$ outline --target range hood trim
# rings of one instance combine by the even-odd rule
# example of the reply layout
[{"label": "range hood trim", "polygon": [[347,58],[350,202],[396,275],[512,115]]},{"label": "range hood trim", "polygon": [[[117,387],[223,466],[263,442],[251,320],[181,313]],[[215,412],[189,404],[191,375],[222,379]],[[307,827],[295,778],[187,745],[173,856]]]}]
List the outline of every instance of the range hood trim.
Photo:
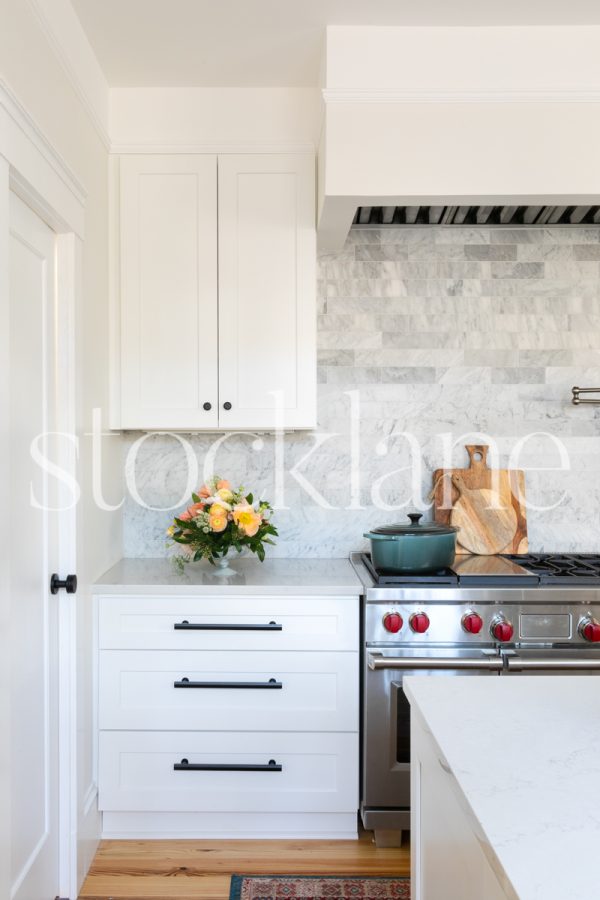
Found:
[{"label": "range hood trim", "polygon": [[489,205],[414,205],[358,206],[352,224],[353,226],[382,228],[395,227],[447,226],[454,227],[483,227],[487,226],[512,228],[519,227],[587,227],[600,225],[600,205],[567,203],[560,205],[523,204]]}]

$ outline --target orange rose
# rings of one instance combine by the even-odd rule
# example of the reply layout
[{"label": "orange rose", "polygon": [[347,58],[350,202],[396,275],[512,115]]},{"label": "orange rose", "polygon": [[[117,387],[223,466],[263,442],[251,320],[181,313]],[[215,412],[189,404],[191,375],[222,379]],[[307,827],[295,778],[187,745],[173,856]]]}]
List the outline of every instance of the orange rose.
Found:
[{"label": "orange rose", "polygon": [[231,485],[229,481],[227,480],[219,480],[216,485],[217,490],[231,490]]},{"label": "orange rose", "polygon": [[211,496],[211,492],[209,488],[208,488],[206,484],[204,484],[199,490],[198,492],[197,492],[199,496],[206,499],[207,498]]},{"label": "orange rose", "polygon": [[227,527],[227,519],[220,518],[216,518],[216,519],[211,516],[208,523],[213,531],[224,531]]},{"label": "orange rose", "polygon": [[198,514],[204,510],[205,503],[200,502],[192,504],[186,511],[188,513],[190,518],[195,518]]},{"label": "orange rose", "polygon": [[223,532],[227,526],[227,511],[224,507],[217,503],[215,503],[210,507],[209,514],[209,525],[212,530],[216,532]]}]

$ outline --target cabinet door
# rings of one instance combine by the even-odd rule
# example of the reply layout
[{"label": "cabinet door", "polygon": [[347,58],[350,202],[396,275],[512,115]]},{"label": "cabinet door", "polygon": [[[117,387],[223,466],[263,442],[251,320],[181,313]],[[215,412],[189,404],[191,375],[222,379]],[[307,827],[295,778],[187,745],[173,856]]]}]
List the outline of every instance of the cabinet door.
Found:
[{"label": "cabinet door", "polygon": [[112,811],[183,812],[356,812],[358,805],[358,735],[354,733],[202,732],[154,732],[102,731],[99,737],[99,809]]},{"label": "cabinet door", "polygon": [[290,651],[307,650],[331,652],[336,651],[358,651],[359,617],[359,596],[338,597],[295,595],[263,597],[248,593],[240,596],[120,595],[106,595],[99,598],[99,645],[101,649],[226,651]]},{"label": "cabinet door", "polygon": [[232,729],[254,731],[300,731],[321,732],[358,730],[358,653],[267,652],[179,651],[102,650],[99,661],[99,724],[101,730],[181,730],[226,731]]},{"label": "cabinet door", "polygon": [[121,366],[121,427],[132,429],[216,428],[218,421],[217,338],[217,161],[215,155],[135,155],[122,157],[120,166]]},{"label": "cabinet door", "polygon": [[265,155],[228,155],[219,157],[219,420],[221,428],[307,428],[316,425],[316,347],[314,161],[311,155]]}]

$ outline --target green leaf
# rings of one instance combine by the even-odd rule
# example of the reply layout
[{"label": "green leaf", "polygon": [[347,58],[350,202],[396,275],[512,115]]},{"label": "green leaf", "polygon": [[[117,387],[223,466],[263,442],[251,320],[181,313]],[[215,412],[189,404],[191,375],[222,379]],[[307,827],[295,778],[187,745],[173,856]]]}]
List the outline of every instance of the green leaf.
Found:
[{"label": "green leaf", "polygon": [[178,518],[175,518],[174,521],[177,526],[183,530],[189,530],[191,526],[193,528],[192,523]]},{"label": "green leaf", "polygon": [[253,502],[253,495],[254,494],[250,493],[246,496],[247,503],[252,504]]}]

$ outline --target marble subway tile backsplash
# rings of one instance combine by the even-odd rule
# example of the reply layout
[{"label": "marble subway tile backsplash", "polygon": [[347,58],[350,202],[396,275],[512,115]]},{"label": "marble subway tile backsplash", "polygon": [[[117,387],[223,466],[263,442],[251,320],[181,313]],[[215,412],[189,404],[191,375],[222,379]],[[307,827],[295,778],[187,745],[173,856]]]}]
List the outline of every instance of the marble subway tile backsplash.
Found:
[{"label": "marble subway tile backsplash", "polygon": [[[362,532],[373,525],[402,518],[406,511],[424,501],[431,486],[431,471],[443,462],[444,433],[460,440],[453,453],[453,465],[467,464],[463,444],[483,432],[496,440],[503,466],[522,437],[534,435],[524,443],[520,459],[525,468],[528,500],[543,509],[528,510],[530,545],[533,550],[600,550],[600,407],[572,407],[571,386],[600,386],[600,228],[353,228],[340,254],[320,256],[318,290],[319,434],[299,433],[285,435],[284,507],[275,514],[281,537],[270,555],[342,556],[363,545]],[[165,533],[171,513],[160,509],[177,502],[186,487],[186,465],[183,450],[174,438],[152,434],[139,450],[135,469],[139,493],[151,510],[127,498],[125,508],[125,556],[160,556],[166,554]],[[222,444],[217,455],[219,472],[274,499],[275,438],[271,435],[234,435]],[[215,435],[187,435],[201,466]],[[405,433],[414,435],[422,468],[413,473],[411,447]],[[360,408],[359,431],[351,436],[351,411]],[[562,471],[559,449],[553,437],[559,439],[568,456],[568,468]],[[351,459],[360,459],[360,478],[351,475]],[[139,435],[124,436],[125,455]]]}]

